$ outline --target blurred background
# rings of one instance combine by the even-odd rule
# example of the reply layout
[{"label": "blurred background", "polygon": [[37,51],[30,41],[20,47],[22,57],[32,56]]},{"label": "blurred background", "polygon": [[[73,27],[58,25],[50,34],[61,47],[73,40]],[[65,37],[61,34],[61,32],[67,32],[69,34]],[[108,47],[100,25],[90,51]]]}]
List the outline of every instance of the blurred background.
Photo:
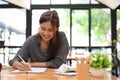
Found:
[{"label": "blurred background", "polygon": [[13,57],[22,46],[27,37],[28,37],[34,34],[38,31],[39,23],[39,19],[42,13],[48,10],[55,10],[57,11],[60,18],[60,31],[64,31],[66,34],[68,41],[69,41],[70,49],[68,57],[70,56],[74,57],[77,55],[84,55],[84,56],[88,55],[92,52],[99,51],[106,54],[110,55],[110,59],[112,53],[115,53],[118,57],[119,59],[120,51],[120,0],[69,0],[0,0],[0,62],[8,65],[8,61]]}]

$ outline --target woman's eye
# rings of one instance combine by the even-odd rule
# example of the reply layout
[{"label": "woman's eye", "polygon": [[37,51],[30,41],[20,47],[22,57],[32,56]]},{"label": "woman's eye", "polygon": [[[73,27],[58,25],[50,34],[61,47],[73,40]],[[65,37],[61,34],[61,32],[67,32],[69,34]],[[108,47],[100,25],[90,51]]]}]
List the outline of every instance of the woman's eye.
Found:
[{"label": "woman's eye", "polygon": [[45,30],[49,32],[53,32],[55,30],[53,29],[47,29],[43,27],[41,27],[41,30],[45,31]]},{"label": "woman's eye", "polygon": [[45,30],[45,28],[40,28],[43,30]]},{"label": "woman's eye", "polygon": [[51,29],[47,31],[52,32],[54,31]]}]

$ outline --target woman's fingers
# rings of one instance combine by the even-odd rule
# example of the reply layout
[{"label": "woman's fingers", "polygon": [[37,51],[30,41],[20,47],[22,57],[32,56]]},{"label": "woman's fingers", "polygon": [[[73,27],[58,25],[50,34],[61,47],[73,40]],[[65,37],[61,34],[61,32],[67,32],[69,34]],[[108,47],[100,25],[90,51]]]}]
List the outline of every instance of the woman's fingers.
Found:
[{"label": "woman's fingers", "polygon": [[20,62],[16,61],[13,63],[13,67],[18,69],[21,70],[30,70],[31,69],[31,65],[30,64],[25,62]]},{"label": "woman's fingers", "polygon": [[22,63],[21,67],[25,69],[23,70],[31,70],[31,65],[28,63],[21,61],[21,65]]},{"label": "woman's fingers", "polygon": [[13,67],[18,69],[21,70],[31,70],[31,66],[30,63],[25,62],[21,61],[22,62],[14,61],[13,66]]}]

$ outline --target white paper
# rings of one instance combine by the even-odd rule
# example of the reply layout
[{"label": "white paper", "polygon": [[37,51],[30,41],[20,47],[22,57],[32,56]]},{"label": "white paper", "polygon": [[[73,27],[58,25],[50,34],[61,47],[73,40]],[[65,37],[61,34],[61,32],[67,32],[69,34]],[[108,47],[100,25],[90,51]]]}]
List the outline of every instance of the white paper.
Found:
[{"label": "white paper", "polygon": [[41,73],[45,72],[47,68],[33,68],[35,67],[31,68],[31,70],[24,71],[20,70],[15,70],[11,72],[22,72],[35,73]]},{"label": "white paper", "polygon": [[76,68],[74,68],[68,65],[64,64],[62,65],[57,69],[54,70],[54,73],[63,75],[74,76],[76,75]]},{"label": "white paper", "polygon": [[70,72],[68,71],[72,72],[70,71],[75,72],[76,70],[76,68],[70,66],[65,64],[62,64],[59,68],[54,71],[56,71],[61,73]]},{"label": "white paper", "polygon": [[62,73],[60,72],[54,71],[55,74],[57,74],[69,76],[74,76],[78,73],[74,72],[66,72]]}]

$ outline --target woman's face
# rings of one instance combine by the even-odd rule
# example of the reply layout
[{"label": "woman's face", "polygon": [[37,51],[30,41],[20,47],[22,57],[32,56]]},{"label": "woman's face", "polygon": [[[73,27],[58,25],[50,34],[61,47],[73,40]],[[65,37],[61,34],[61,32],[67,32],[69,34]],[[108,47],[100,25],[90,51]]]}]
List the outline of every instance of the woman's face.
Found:
[{"label": "woman's face", "polygon": [[50,21],[46,21],[48,22],[45,22],[41,24],[40,25],[39,32],[41,36],[44,41],[49,42],[54,36],[57,30],[56,26],[55,28],[51,25]]}]

